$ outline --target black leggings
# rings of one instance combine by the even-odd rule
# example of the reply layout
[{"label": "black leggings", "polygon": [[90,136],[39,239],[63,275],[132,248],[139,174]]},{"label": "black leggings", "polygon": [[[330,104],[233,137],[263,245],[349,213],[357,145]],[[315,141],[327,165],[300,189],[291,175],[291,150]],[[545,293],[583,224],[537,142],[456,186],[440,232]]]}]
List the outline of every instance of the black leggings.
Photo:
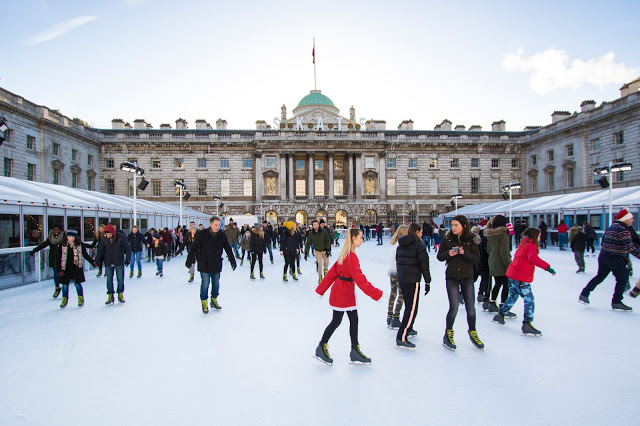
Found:
[{"label": "black leggings", "polygon": [[245,254],[245,253],[247,254],[247,258],[248,262],[251,262],[252,257],[252,253],[250,251],[243,249],[242,250],[242,254],[241,259],[243,262]]},{"label": "black leggings", "polygon": [[[320,343],[328,343],[328,342],[332,335],[341,323],[345,312],[341,311],[334,310],[332,320],[325,330]],[[358,345],[358,317],[357,310],[352,310],[346,312],[350,322],[350,333],[351,341],[352,345]]]},{"label": "black leggings", "polygon": [[595,250],[594,241],[596,241],[592,238],[587,238],[587,248],[586,250],[587,254],[590,248],[593,254],[594,252],[595,254]]},{"label": "black leggings", "polygon": [[500,288],[502,288],[501,299],[501,303],[504,303],[507,299],[509,291],[508,280],[507,276],[494,276],[495,283],[491,293],[491,300],[496,301]]},{"label": "black leggings", "polygon": [[300,260],[301,256],[299,252],[296,256],[296,261],[298,270],[300,267]]},{"label": "black leggings", "polygon": [[292,272],[292,274],[295,273],[295,257],[298,255],[294,253],[295,254],[284,254],[285,263],[284,267],[283,274],[287,274],[288,269],[290,268]]},{"label": "black leggings", "polygon": [[481,273],[480,276],[481,280],[479,288],[479,294],[482,295],[483,299],[488,300],[490,299],[491,287],[491,277],[489,273]]},{"label": "black leggings", "polygon": [[474,331],[476,324],[475,299],[475,294],[473,278],[469,278],[457,279],[449,277],[446,277],[446,286],[449,303],[449,310],[446,316],[446,329],[452,329],[458,311],[459,301],[459,294],[461,290],[464,301],[467,317],[468,326],[470,331]]},{"label": "black leggings", "polygon": [[262,252],[260,253],[255,253],[250,257],[251,259],[251,271],[253,274],[255,264],[256,262],[256,258],[258,259],[260,272],[262,273],[263,269],[263,254]]}]

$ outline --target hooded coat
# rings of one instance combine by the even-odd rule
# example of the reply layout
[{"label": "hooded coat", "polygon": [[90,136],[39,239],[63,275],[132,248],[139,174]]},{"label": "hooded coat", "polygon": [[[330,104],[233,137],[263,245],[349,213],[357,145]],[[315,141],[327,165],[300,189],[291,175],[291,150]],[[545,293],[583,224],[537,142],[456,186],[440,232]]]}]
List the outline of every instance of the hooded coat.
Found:
[{"label": "hooded coat", "polygon": [[266,246],[268,240],[270,245],[270,240],[271,239],[267,240],[266,233],[264,238],[259,235],[258,229],[254,227],[251,230],[250,241],[250,251],[257,254],[262,253],[266,253]]},{"label": "hooded coat", "polygon": [[535,267],[537,266],[545,270],[551,265],[539,258],[536,244],[529,237],[523,237],[522,241],[517,249],[513,259],[506,272],[506,276],[514,280],[529,283],[533,282]]},{"label": "hooded coat", "polygon": [[[474,272],[473,265],[480,261],[479,249],[478,245],[481,241],[480,237],[476,234],[472,233],[471,238],[467,240],[462,240],[456,235],[453,232],[449,231],[442,242],[437,255],[438,261],[446,261],[447,266],[445,276],[457,279],[474,278]],[[463,247],[464,254],[458,254],[452,257],[448,252],[454,247]]]},{"label": "hooded coat", "polygon": [[396,253],[396,261],[397,269],[396,276],[398,283],[415,283],[419,282],[423,276],[425,281],[428,285],[431,281],[429,266],[429,258],[426,249],[426,245],[421,241],[417,240],[414,235],[410,234],[401,237],[398,241],[398,247]]},{"label": "hooded coat", "polygon": [[505,276],[508,267],[511,263],[510,244],[510,239],[508,231],[506,227],[500,227],[496,228],[489,228],[485,229],[484,233],[487,239],[487,248],[489,268],[490,274],[493,276]]},{"label": "hooded coat", "polygon": [[110,239],[105,236],[102,237],[97,248],[96,263],[104,262],[105,266],[118,266],[122,265],[126,262],[130,262],[131,252],[129,244],[126,237],[123,233],[117,232],[113,234],[113,239]]}]

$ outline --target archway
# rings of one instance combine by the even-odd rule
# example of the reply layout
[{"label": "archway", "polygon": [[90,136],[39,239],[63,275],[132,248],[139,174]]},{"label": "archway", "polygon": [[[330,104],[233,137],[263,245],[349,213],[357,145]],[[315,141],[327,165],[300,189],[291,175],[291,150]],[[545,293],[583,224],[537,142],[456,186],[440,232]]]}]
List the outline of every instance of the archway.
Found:
[{"label": "archway", "polygon": [[336,213],[336,226],[345,226],[346,228],[348,221],[347,223],[348,217],[347,212],[344,210],[338,210]]},{"label": "archway", "polygon": [[377,215],[375,211],[376,210],[370,209],[366,211],[365,216],[365,224],[371,225],[375,225],[377,222]]},{"label": "archway", "polygon": [[318,210],[316,214],[316,218],[319,222],[322,218],[325,222],[326,224],[327,220],[327,212],[324,210]]},{"label": "archway", "polygon": [[272,225],[278,224],[277,223],[278,218],[276,212],[272,210],[268,211],[267,210],[265,217],[267,221],[268,222]]},{"label": "archway", "polygon": [[417,223],[417,212],[414,210],[413,210],[409,212],[409,222],[412,223]]},{"label": "archway", "polygon": [[299,223],[306,226],[307,224],[307,215],[306,211],[301,210],[296,213],[295,218],[296,223]]}]

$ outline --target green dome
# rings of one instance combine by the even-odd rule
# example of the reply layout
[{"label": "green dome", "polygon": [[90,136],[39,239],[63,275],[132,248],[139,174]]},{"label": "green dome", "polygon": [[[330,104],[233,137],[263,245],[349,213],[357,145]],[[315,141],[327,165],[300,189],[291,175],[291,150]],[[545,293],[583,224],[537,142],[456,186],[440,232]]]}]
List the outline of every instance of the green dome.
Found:
[{"label": "green dome", "polygon": [[304,97],[299,103],[296,108],[307,106],[316,105],[323,105],[332,107],[336,108],[334,104],[328,97],[324,95],[318,90],[312,90],[310,94]]}]

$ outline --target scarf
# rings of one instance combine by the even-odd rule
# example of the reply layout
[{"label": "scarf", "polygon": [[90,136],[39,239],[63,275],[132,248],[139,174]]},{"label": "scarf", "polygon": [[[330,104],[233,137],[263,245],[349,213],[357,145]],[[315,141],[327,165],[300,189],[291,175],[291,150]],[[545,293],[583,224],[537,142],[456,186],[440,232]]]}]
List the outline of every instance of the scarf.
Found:
[{"label": "scarf", "polygon": [[69,246],[73,249],[73,262],[76,267],[82,269],[82,263],[81,252],[76,245],[71,243],[62,247],[61,270],[66,270],[67,256]]},{"label": "scarf", "polygon": [[65,236],[63,232],[60,232],[56,237],[53,232],[54,231],[50,231],[49,234],[48,238],[51,244],[54,245],[58,245],[62,243],[63,239]]}]

